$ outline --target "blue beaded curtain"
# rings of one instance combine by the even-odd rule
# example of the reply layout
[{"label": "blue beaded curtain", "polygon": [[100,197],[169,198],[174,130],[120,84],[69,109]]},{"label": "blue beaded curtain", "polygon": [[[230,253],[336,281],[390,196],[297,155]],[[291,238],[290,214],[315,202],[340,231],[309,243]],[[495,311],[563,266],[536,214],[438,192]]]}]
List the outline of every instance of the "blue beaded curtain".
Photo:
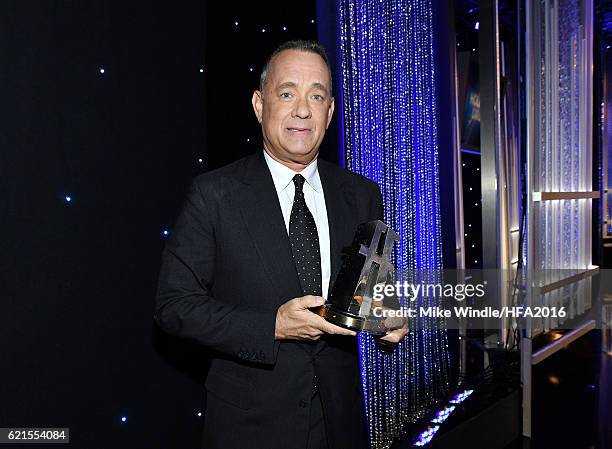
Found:
[{"label": "blue beaded curtain", "polygon": [[[439,173],[436,109],[436,68],[434,62],[432,3],[426,0],[380,1],[338,0],[341,75],[343,106],[345,164],[348,169],[366,176],[380,185],[385,204],[385,221],[399,233],[400,241],[396,246],[394,261],[399,272],[410,270],[436,270],[442,268]],[[402,437],[408,423],[415,422],[429,412],[429,407],[449,392],[449,364],[448,343],[444,323],[438,319],[432,318],[410,323],[413,330],[392,354],[380,352],[371,336],[359,335],[362,379],[371,448],[389,448],[394,438]],[[433,305],[433,298],[423,298],[421,305]]]}]

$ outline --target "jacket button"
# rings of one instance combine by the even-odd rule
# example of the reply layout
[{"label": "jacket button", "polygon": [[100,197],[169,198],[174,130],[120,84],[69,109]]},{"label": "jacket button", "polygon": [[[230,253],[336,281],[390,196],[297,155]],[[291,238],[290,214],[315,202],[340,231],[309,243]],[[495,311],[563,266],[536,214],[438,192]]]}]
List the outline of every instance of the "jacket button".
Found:
[{"label": "jacket button", "polygon": [[301,408],[305,408],[307,406],[307,402],[303,400],[301,400],[299,401],[299,405]]}]

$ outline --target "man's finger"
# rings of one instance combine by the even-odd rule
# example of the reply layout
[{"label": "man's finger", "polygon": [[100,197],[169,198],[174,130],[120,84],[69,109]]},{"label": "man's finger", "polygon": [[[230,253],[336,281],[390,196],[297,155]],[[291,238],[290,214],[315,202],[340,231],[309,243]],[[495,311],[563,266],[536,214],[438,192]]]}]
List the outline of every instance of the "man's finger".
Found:
[{"label": "man's finger", "polygon": [[408,329],[399,329],[392,331],[379,339],[390,343],[399,343],[408,333]]},{"label": "man's finger", "polygon": [[307,295],[296,299],[300,308],[306,309],[323,305],[325,301],[323,297],[319,296]]},{"label": "man's finger", "polygon": [[357,332],[347,329],[332,324],[322,318],[321,317],[320,328],[324,333],[340,335],[355,336]]},{"label": "man's finger", "polygon": [[318,340],[323,334],[323,332],[318,329],[315,329],[309,333],[309,338],[313,340]]}]

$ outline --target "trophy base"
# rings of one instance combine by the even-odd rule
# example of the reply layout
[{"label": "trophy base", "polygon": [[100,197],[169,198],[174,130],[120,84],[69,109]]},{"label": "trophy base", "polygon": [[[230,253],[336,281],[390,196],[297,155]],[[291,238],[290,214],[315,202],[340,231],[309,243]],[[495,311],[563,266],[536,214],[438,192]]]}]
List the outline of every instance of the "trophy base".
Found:
[{"label": "trophy base", "polygon": [[325,306],[320,307],[317,313],[331,323],[344,328],[359,332],[366,332],[375,335],[383,335],[387,333],[388,329],[384,327],[383,319],[373,317],[369,319],[347,313],[343,311],[339,311],[332,306],[325,305]]}]

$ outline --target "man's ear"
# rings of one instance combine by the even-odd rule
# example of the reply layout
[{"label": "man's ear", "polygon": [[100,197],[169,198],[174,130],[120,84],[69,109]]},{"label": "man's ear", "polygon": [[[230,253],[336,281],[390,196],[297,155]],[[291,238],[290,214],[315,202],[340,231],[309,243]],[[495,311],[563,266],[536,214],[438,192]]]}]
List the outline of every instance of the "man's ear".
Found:
[{"label": "man's ear", "polygon": [[328,117],[327,122],[326,129],[328,128],[332,118],[335,106],[335,102],[333,97],[332,96],[330,106],[328,110]]},{"label": "man's ear", "polygon": [[255,90],[252,97],[252,106],[258,121],[260,124],[262,121],[263,99],[263,94],[260,90]]}]

